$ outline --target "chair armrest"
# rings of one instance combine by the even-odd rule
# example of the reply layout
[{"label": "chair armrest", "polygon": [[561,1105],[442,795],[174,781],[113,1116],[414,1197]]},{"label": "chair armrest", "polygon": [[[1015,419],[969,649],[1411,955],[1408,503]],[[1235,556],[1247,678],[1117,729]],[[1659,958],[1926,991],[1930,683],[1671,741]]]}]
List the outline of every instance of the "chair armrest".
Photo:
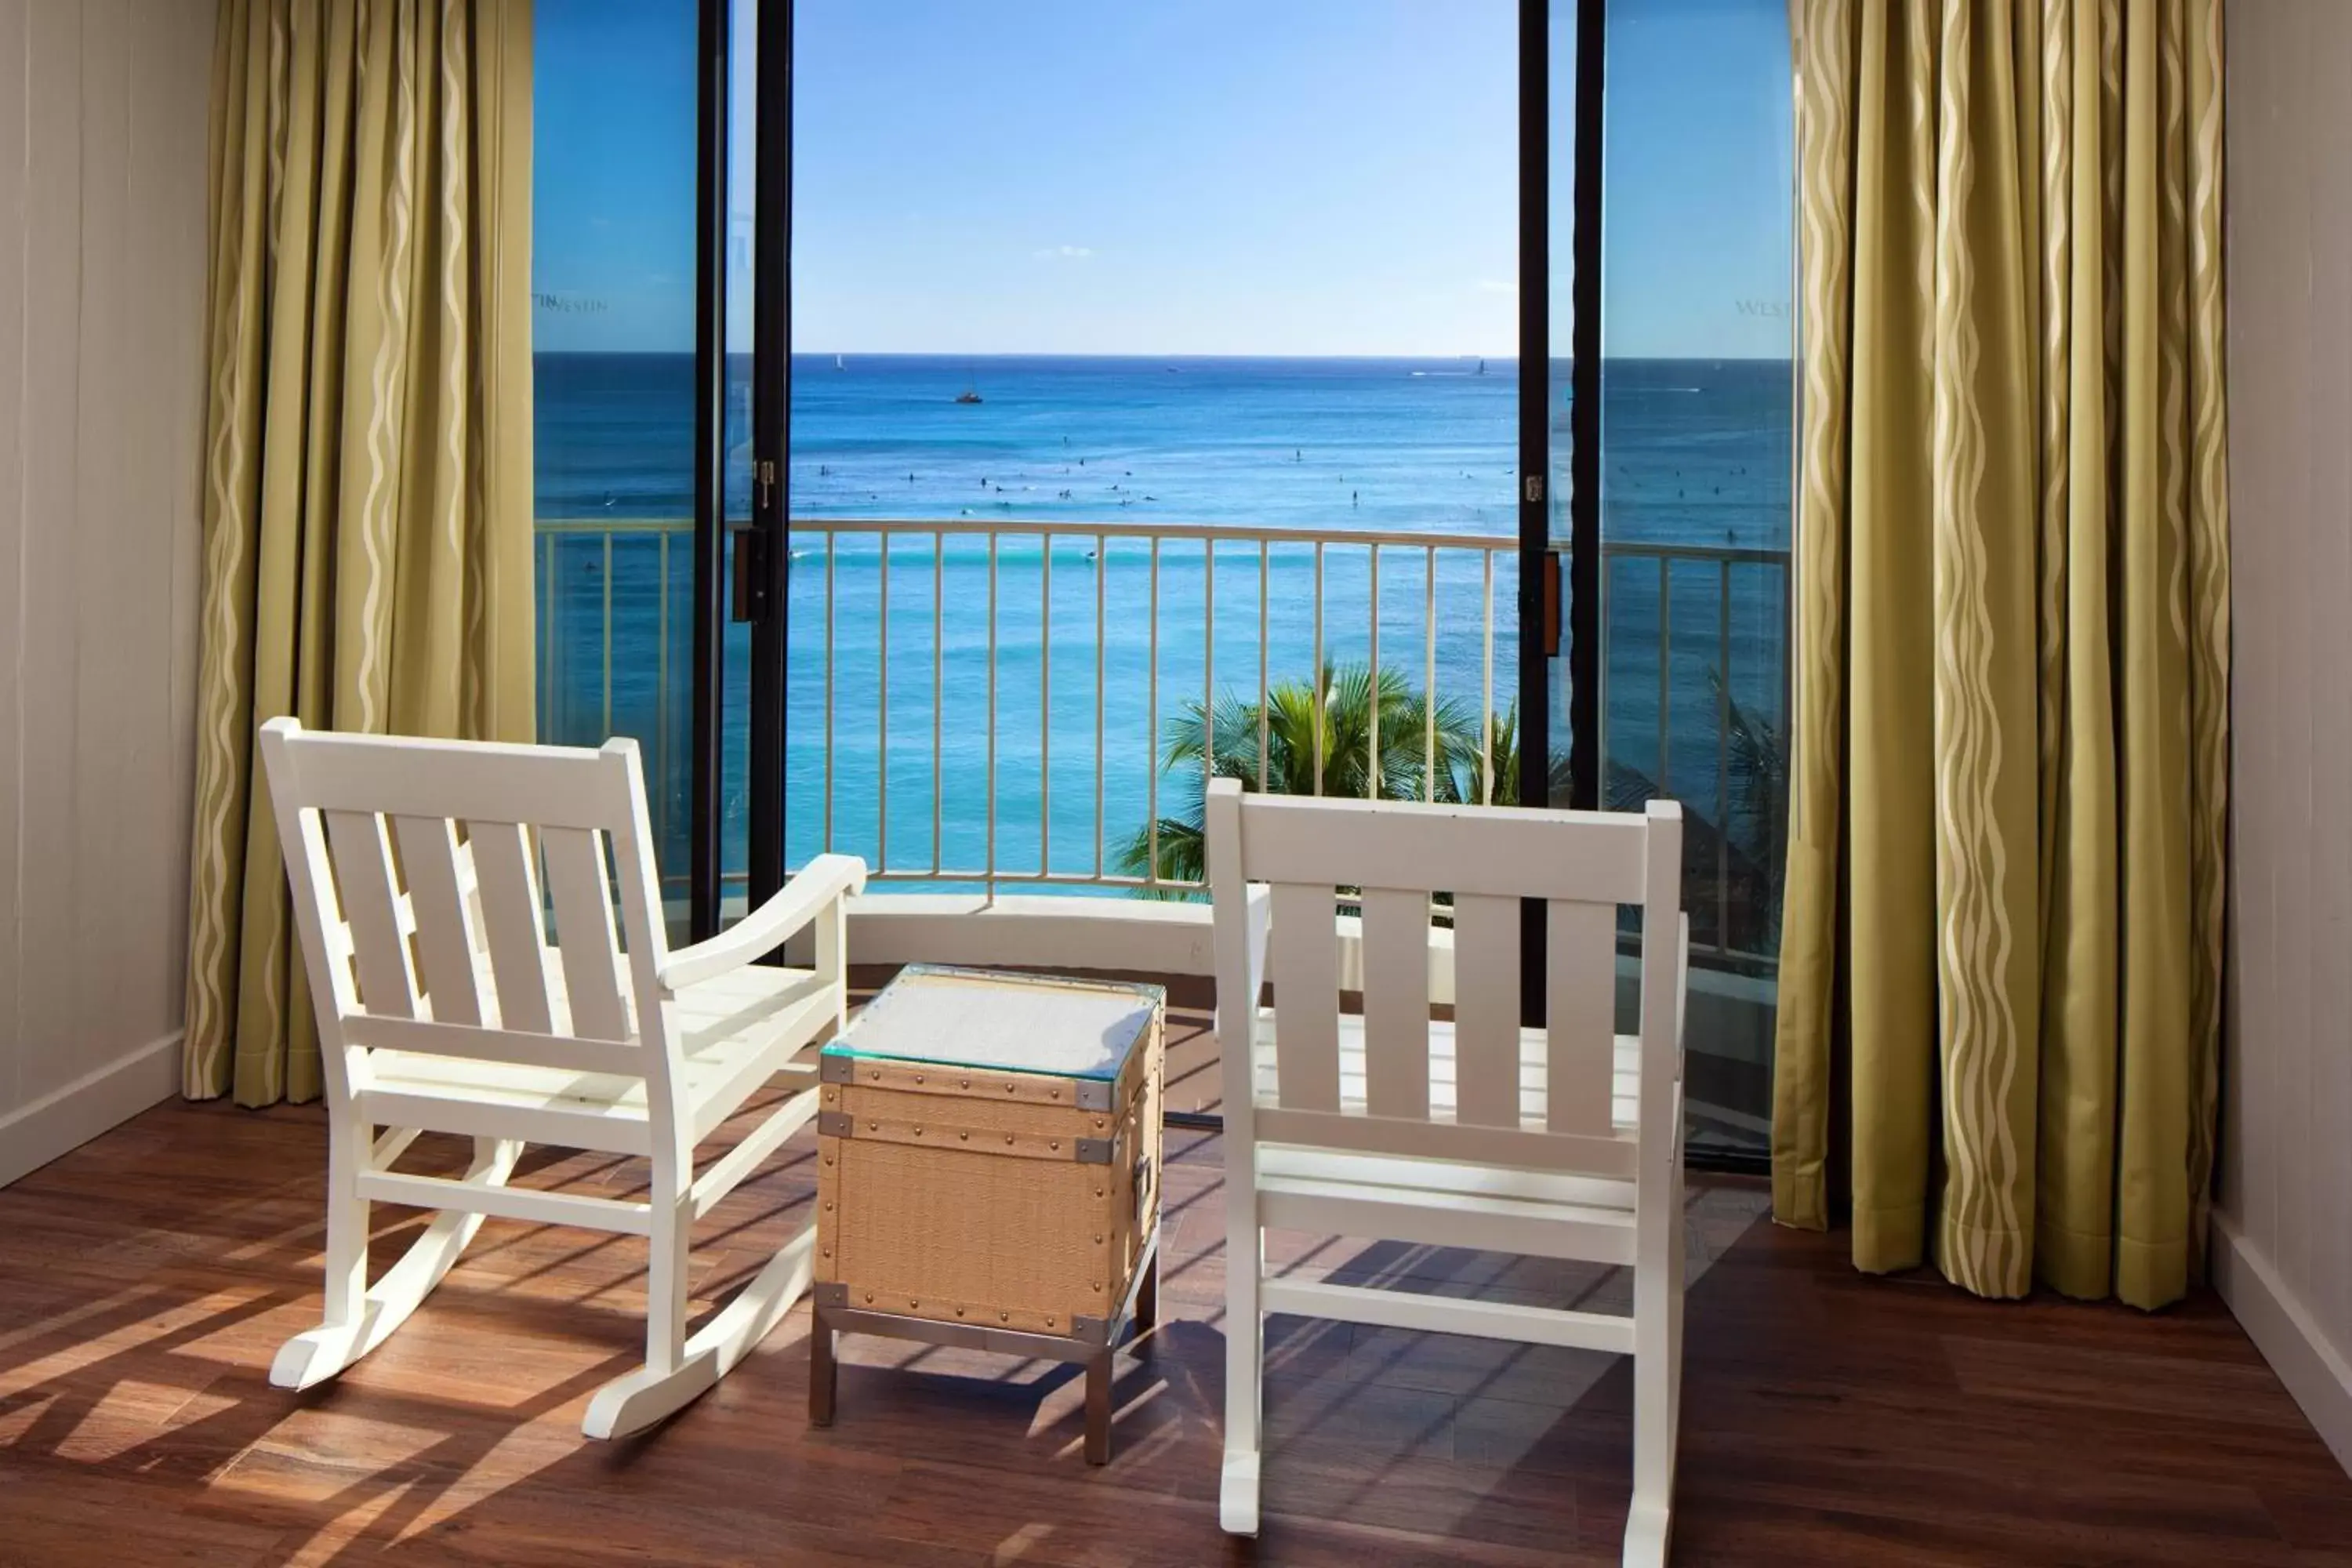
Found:
[{"label": "chair armrest", "polygon": [[864,891],[868,869],[861,858],[825,853],[815,858],[772,898],[730,929],[714,937],[672,953],[657,973],[663,989],[673,993],[744,965],[774,950],[838,899]]}]

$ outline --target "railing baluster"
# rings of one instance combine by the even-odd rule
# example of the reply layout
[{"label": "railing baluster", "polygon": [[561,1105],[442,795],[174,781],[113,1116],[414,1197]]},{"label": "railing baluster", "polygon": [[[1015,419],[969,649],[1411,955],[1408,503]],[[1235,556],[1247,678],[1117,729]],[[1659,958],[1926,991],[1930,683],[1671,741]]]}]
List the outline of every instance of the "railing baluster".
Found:
[{"label": "railing baluster", "polygon": [[1203,719],[1202,773],[1204,795],[1210,783],[1215,776],[1214,763],[1215,751],[1213,706],[1214,697],[1214,539],[1203,541],[1204,559]]},{"label": "railing baluster", "polygon": [[539,689],[535,695],[538,735],[544,740],[555,732],[553,693],[562,689],[563,670],[556,657],[553,582],[557,559],[555,534],[541,529],[534,538],[534,589],[540,610],[536,627]]},{"label": "railing baluster", "polygon": [[889,661],[890,542],[892,535],[886,531],[879,535],[880,573],[877,641],[879,646],[877,719],[879,741],[877,751],[877,833],[876,849],[876,870],[887,869],[887,766],[889,742],[887,711]]},{"label": "railing baluster", "polygon": [[1051,877],[1050,848],[1051,642],[1052,587],[1051,531],[1042,536],[1041,564],[1040,689],[1041,724],[1039,784],[1040,804],[1040,875]]},{"label": "railing baluster", "polygon": [[1108,564],[1108,538],[1097,539],[1094,553],[1096,658],[1095,671],[1094,864],[1094,878],[1099,881],[1105,875],[1104,776],[1106,691],[1106,580]]},{"label": "railing baluster", "polygon": [[667,837],[669,766],[669,665],[668,644],[669,607],[669,531],[665,530],[656,532],[657,550],[657,624],[654,750],[656,805],[652,807],[658,844]]},{"label": "railing baluster", "polygon": [[1494,705],[1494,665],[1495,661],[1494,605],[1495,552],[1490,549],[1482,552],[1482,679],[1481,710],[1482,720],[1481,805],[1493,805],[1496,763],[1496,720]]},{"label": "railing baluster", "polygon": [[838,684],[835,648],[837,534],[827,531],[825,548],[824,667],[825,673],[824,788],[823,810],[824,852],[832,852],[835,847],[834,832],[835,730],[835,695]]},{"label": "railing baluster", "polygon": [[933,622],[934,642],[932,707],[932,869],[935,877],[942,868],[943,775],[942,771],[942,717],[944,706],[943,670],[943,618],[944,532],[933,533]]},{"label": "railing baluster", "polygon": [[1717,696],[1717,950],[1727,952],[1730,950],[1729,835],[1729,761],[1731,732],[1731,562],[1718,561],[1718,658]]},{"label": "railing baluster", "polygon": [[993,903],[997,879],[996,833],[997,822],[997,720],[999,673],[998,664],[999,536],[992,531],[988,537],[988,620],[985,862],[987,899]]},{"label": "railing baluster", "polygon": [[1381,795],[1381,773],[1380,753],[1380,731],[1381,689],[1379,679],[1380,600],[1379,545],[1373,544],[1369,552],[1369,588],[1370,605],[1369,668],[1370,692],[1368,706],[1368,798],[1377,800]]},{"label": "railing baluster", "polygon": [[1260,794],[1267,790],[1269,731],[1268,697],[1270,550],[1268,542],[1261,537],[1258,545],[1259,584],[1257,711],[1258,717],[1257,784]]},{"label": "railing baluster", "polygon": [[612,712],[613,677],[612,660],[613,587],[613,533],[607,531],[602,538],[602,679],[601,736],[609,738],[613,733]]},{"label": "railing baluster", "polygon": [[1313,645],[1313,667],[1310,678],[1314,683],[1312,705],[1312,794],[1318,798],[1323,793],[1325,752],[1325,729],[1327,692],[1323,656],[1324,634],[1325,547],[1321,539],[1314,543]]},{"label": "railing baluster", "polygon": [[1658,731],[1658,772],[1654,784],[1658,797],[1671,797],[1669,716],[1671,701],[1670,656],[1671,640],[1670,595],[1671,560],[1662,556],[1659,562],[1659,581]]},{"label": "railing baluster", "polygon": [[1437,550],[1433,544],[1425,551],[1424,609],[1424,800],[1433,803],[1436,798],[1436,772],[1435,721],[1437,708],[1435,581],[1437,571]]},{"label": "railing baluster", "polygon": [[1159,816],[1157,799],[1159,721],[1157,701],[1158,690],[1160,574],[1160,537],[1154,534],[1150,546],[1148,691],[1147,714],[1147,882],[1155,887],[1160,882]]},{"label": "railing baluster", "polygon": [[1599,689],[1592,703],[1598,733],[1594,738],[1595,754],[1599,760],[1600,781],[1597,786],[1603,797],[1598,804],[1606,806],[1607,773],[1611,754],[1609,719],[1610,654],[1609,649],[1609,628],[1614,625],[1612,606],[1614,574],[1611,568],[1612,552],[1604,543],[1594,576],[1599,585],[1599,612],[1597,620],[1601,642],[1595,661]]}]

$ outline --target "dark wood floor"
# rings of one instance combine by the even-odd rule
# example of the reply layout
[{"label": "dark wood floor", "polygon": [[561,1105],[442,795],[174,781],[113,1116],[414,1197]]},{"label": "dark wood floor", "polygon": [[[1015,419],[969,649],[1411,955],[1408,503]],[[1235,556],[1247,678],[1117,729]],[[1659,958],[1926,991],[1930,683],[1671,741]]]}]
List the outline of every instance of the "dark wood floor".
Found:
[{"label": "dark wood floor", "polygon": [[[1613,1563],[1626,1494],[1629,1380],[1606,1358],[1278,1319],[1272,1327],[1265,1535],[1254,1548],[1227,1542],[1215,1522],[1222,1356],[1217,1144],[1196,1134],[1171,1137],[1166,1325],[1122,1371],[1116,1462],[1098,1471],[1080,1463],[1081,1387],[1069,1370],[866,1340],[845,1342],[838,1425],[806,1427],[804,1307],[715,1392],[649,1437],[593,1446],[577,1432],[590,1392],[638,1360],[639,1252],[626,1240],[492,1221],[432,1301],[388,1343],[331,1387],[297,1397],[268,1387],[270,1355],[317,1313],[323,1123],[316,1112],[166,1105],[0,1193],[0,1564],[604,1563],[1161,1564]],[[1690,1564],[2315,1564],[2352,1561],[2352,1487],[2220,1304],[2206,1295],[2158,1317],[2048,1300],[1991,1307],[1927,1279],[1866,1280],[1847,1269],[1837,1241],[1755,1224],[1760,1195],[1720,1183],[1696,1193],[1675,1561]],[[1622,1279],[1445,1250],[1297,1239],[1277,1251],[1302,1270],[1529,1300],[1622,1300]],[[708,1300],[748,1275],[807,1212],[811,1151],[795,1144],[698,1233],[697,1293]],[[534,1166],[530,1183],[623,1190],[642,1179],[631,1163],[585,1156]],[[376,1240],[380,1266],[417,1223],[389,1212]],[[1176,1051],[1180,1075],[1202,1064],[1197,1040]]]}]

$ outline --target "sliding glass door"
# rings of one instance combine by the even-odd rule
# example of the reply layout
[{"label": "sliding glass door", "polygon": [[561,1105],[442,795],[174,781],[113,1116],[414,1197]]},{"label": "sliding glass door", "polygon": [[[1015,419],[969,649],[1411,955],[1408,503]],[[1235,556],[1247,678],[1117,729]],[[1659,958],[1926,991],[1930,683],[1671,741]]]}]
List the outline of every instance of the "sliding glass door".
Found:
[{"label": "sliding glass door", "polygon": [[[1531,354],[1548,327],[1545,401],[1527,434],[1548,456],[1545,514],[1529,521],[1529,568],[1548,573],[1522,617],[1546,616],[1548,657],[1527,665],[1550,727],[1545,792],[1553,805],[1632,810],[1661,795],[1682,803],[1685,825],[1684,900],[1691,929],[1690,1145],[1695,1157],[1747,1164],[1767,1152],[1786,771],[1793,386],[1792,77],[1785,0],[1549,0],[1549,103],[1522,102],[1545,126],[1549,322],[1526,324]],[[1640,939],[1629,930],[1622,963],[1631,970]]]},{"label": "sliding glass door", "polygon": [[[539,0],[535,12],[534,327],[540,736],[550,742],[593,745],[614,734],[636,738],[642,752],[666,903],[676,939],[709,934],[778,882],[780,824],[751,801],[778,793],[771,767],[782,703],[761,674],[780,663],[782,550],[761,551],[752,531],[782,536],[783,499],[761,474],[782,474],[782,392],[754,384],[753,342],[781,308],[782,250],[756,242],[763,181],[785,174],[790,100],[761,71],[789,58],[789,6],[753,0]],[[763,10],[784,45],[763,52]]]},{"label": "sliding glass door", "polygon": [[635,737],[641,746],[667,906],[677,937],[689,928],[690,834],[694,816],[697,568],[696,193],[699,24],[695,0],[538,0],[536,7],[533,298],[539,732],[543,742],[595,746],[613,734]]},{"label": "sliding glass door", "polygon": [[1786,0],[1607,0],[1601,178],[1604,222],[1600,280],[1599,563],[1601,805],[1625,809],[1661,795],[1682,802],[1685,819],[1685,899],[1692,946],[1691,1016],[1685,1078],[1693,1150],[1734,1158],[1767,1152],[1787,774],[1793,397],[1793,124]]},{"label": "sliding glass door", "polygon": [[[945,894],[1200,898],[1199,800],[1207,777],[1303,793],[1625,808],[1663,794],[1684,803],[1693,951],[1693,1144],[1733,1158],[1761,1146],[1768,1095],[1787,727],[1791,298],[1790,59],[1783,0],[1481,0],[1454,12],[1371,13],[1340,0],[995,12],[858,0],[541,0],[542,685],[549,738],[645,737],[679,923],[710,931],[820,850],[863,854],[882,887]],[[1529,912],[1526,1008],[1541,1016],[1540,911]]]}]

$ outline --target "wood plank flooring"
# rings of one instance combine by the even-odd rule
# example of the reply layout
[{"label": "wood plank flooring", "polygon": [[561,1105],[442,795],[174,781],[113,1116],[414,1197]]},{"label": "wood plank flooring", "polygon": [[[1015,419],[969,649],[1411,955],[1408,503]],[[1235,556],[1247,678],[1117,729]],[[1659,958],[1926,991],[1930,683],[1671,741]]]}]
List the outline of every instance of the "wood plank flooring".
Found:
[{"label": "wood plank flooring", "polygon": [[[0,1564],[493,1564],[744,1563],[1148,1565],[1612,1563],[1625,1505],[1630,1385],[1622,1364],[1584,1354],[1277,1319],[1272,1326],[1265,1536],[1231,1543],[1215,1526],[1222,1374],[1219,1152],[1213,1138],[1171,1133],[1165,1328],[1121,1367],[1116,1459],[1099,1471],[1080,1463],[1081,1382],[1073,1370],[858,1338],[845,1341],[838,1424],[821,1433],[805,1426],[805,1307],[717,1390],[649,1437],[596,1446],[577,1432],[590,1392],[640,1359],[640,1243],[494,1221],[418,1317],[333,1386],[296,1396],[268,1386],[270,1355],[318,1311],[324,1121],[314,1111],[167,1104],[0,1193]],[[2213,1297],[2155,1316],[2049,1300],[1988,1306],[1928,1279],[1865,1279],[1846,1268],[1841,1241],[1752,1223],[1761,1194],[1721,1182],[1694,1194],[1695,1245],[1675,1562],[1687,1564],[2277,1564],[2352,1563],[2352,1485]],[[1522,1299],[1620,1305],[1622,1278],[1475,1254],[1280,1237],[1276,1252],[1301,1271]],[[707,1302],[749,1275],[807,1211],[813,1150],[795,1142],[698,1230],[696,1294]],[[1192,1104],[1214,1103],[1201,994],[1179,992],[1172,1072]],[[632,1162],[579,1156],[532,1163],[530,1183],[611,1192],[642,1184]],[[415,1215],[380,1210],[379,1268],[418,1226]]]}]

